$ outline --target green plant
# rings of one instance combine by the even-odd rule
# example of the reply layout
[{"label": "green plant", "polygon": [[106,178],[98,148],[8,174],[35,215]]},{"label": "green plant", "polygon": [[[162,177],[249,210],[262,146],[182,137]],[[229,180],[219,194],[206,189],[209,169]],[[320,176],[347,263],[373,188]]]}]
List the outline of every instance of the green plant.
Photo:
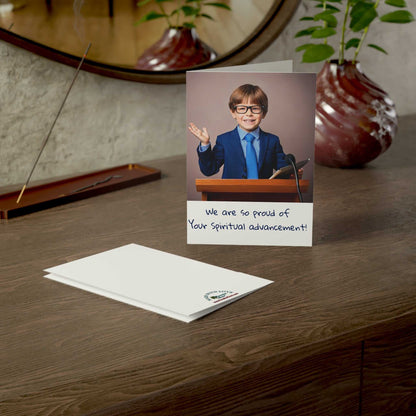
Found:
[{"label": "green plant", "polygon": [[[312,21],[317,23],[317,25],[311,26],[296,33],[295,38],[309,36],[314,40],[321,40],[321,43],[306,43],[296,48],[296,51],[303,51],[302,62],[309,63],[327,60],[335,53],[335,49],[328,43],[328,37],[333,36],[337,34],[338,21],[336,15],[341,13],[342,19],[342,24],[340,34],[338,57],[338,63],[343,64],[345,57],[345,51],[349,49],[353,49],[354,53],[352,61],[356,62],[357,58],[366,38],[370,25],[377,20],[390,23],[408,23],[414,20],[413,14],[403,8],[407,7],[405,0],[385,0],[384,3],[397,9],[380,16],[377,10],[381,0],[310,0],[316,3],[315,7],[319,9],[319,12],[313,16],[304,17],[299,20],[304,21]],[[381,47],[375,44],[368,44],[368,46],[386,54],[388,53]],[[336,6],[345,5],[343,12]],[[347,36],[351,35],[352,31],[352,37],[346,40]]]},{"label": "green plant", "polygon": [[[161,18],[166,20],[169,27],[180,27],[195,28],[195,20],[198,18],[205,18],[215,20],[208,14],[202,12],[203,8],[205,11],[206,6],[221,8],[228,10],[232,9],[226,4],[222,2],[212,2],[201,0],[144,0],[137,3],[138,6],[142,6],[152,2],[158,6],[159,11],[151,11],[142,17],[136,24],[138,24]],[[166,10],[163,3],[176,3],[176,8],[169,13]]]}]

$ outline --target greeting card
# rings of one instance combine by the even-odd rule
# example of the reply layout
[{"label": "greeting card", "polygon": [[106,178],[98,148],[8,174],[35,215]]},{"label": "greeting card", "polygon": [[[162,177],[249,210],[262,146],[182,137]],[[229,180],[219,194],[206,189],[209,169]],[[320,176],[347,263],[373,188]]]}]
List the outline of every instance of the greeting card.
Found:
[{"label": "greeting card", "polygon": [[291,61],[249,65],[211,70],[188,71],[187,78],[187,235],[189,244],[282,245],[312,246],[313,198],[313,173],[315,112],[315,74],[291,72]]}]

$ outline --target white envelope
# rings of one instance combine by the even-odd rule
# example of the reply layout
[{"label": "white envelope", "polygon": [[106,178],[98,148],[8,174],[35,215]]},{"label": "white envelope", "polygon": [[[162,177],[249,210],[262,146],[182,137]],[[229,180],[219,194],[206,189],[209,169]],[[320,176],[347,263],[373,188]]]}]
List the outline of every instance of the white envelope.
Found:
[{"label": "white envelope", "polygon": [[130,244],[124,246],[46,269],[49,274],[45,276],[50,279],[170,317],[186,322],[193,321],[246,295],[273,282],[272,281],[211,265],[135,244]]}]

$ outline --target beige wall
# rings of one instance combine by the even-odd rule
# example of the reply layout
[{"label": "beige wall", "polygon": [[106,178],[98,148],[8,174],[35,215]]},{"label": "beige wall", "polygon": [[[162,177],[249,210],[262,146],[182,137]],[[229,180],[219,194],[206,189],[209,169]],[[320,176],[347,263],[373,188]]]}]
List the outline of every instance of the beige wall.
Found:
[{"label": "beige wall", "polygon": [[[89,73],[81,72],[34,173],[33,180],[87,171],[133,162],[140,162],[186,152],[186,136],[185,85],[152,85],[111,79]],[[74,73],[74,69],[37,56],[0,41],[0,186],[23,183],[60,104]],[[389,57],[370,49],[360,60],[367,75],[382,86],[396,103],[398,113],[402,115],[416,112],[416,89],[415,82],[416,54],[416,23],[405,25],[381,24],[370,31],[369,40],[379,44],[389,51]],[[304,1],[290,24],[281,35],[255,62],[294,59],[296,71],[318,71],[321,64],[311,66],[299,64],[300,55],[292,52],[301,42],[292,38],[302,26],[297,20],[307,12],[309,2]],[[416,15],[414,2],[409,2],[412,13]]]}]

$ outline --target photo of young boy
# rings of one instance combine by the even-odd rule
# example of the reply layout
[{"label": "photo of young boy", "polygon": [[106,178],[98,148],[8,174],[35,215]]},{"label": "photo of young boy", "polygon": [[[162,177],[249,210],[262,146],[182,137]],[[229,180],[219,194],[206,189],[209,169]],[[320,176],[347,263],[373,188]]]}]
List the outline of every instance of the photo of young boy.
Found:
[{"label": "photo of young boy", "polygon": [[[309,159],[312,161],[299,170],[299,178],[307,180],[310,186],[303,201],[312,202],[313,188],[314,120],[315,94],[315,78],[309,74],[281,73],[261,73],[192,71],[187,73],[187,154],[188,200],[202,200],[195,187],[195,179],[211,178],[216,179],[269,179],[275,172],[289,164],[286,154],[295,154],[297,162]],[[285,177],[294,178],[293,172]]]},{"label": "photo of young boy", "polygon": [[209,134],[206,127],[200,129],[191,121],[189,125],[189,130],[200,142],[198,148],[199,164],[201,172],[208,177],[217,173],[224,164],[222,179],[268,179],[273,173],[273,169],[277,170],[287,165],[282,147],[278,136],[263,131],[260,126],[268,111],[268,97],[258,85],[244,84],[235,89],[232,93],[228,104],[231,115],[237,123],[237,127],[230,131],[222,134],[217,137],[215,146],[212,148]]}]

